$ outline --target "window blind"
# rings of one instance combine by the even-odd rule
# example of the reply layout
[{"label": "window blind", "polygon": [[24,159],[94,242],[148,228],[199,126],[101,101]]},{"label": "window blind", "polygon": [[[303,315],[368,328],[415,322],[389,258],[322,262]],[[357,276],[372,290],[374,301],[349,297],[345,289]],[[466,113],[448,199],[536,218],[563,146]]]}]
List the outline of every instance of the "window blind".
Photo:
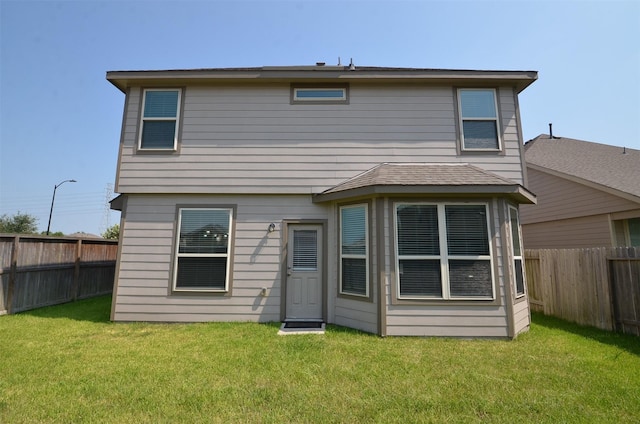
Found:
[{"label": "window blind", "polygon": [[155,90],[149,90],[145,92],[145,100],[144,117],[160,118],[167,117],[176,118],[177,114],[178,100],[179,92],[176,90],[165,91]]},{"label": "window blind", "polygon": [[398,243],[398,251],[399,255],[440,255],[438,227],[438,217],[437,206],[433,205],[401,205],[397,207]]},{"label": "window blind", "polygon": [[366,254],[366,213],[364,207],[350,207],[341,209],[341,234],[342,254],[355,254],[362,255]]},{"label": "window blind", "polygon": [[484,205],[448,205],[445,207],[446,213],[448,254],[451,255],[489,255],[489,245],[486,216],[486,210]]},{"label": "window blind", "polygon": [[293,230],[293,270],[317,270],[317,230]]},{"label": "window blind", "polygon": [[462,117],[465,118],[496,118],[496,114],[494,96],[493,90],[460,90],[460,98]]}]

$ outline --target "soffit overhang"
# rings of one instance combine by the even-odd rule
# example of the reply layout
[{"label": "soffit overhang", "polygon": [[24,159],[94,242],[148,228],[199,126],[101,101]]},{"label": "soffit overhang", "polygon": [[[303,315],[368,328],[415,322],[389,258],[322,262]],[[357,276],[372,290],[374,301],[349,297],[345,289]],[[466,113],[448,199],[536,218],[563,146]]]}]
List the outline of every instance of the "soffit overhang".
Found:
[{"label": "soffit overhang", "polygon": [[353,70],[342,66],[300,66],[295,67],[222,68],[185,70],[112,71],[107,72],[106,79],[124,93],[130,86],[176,86],[239,83],[243,84],[277,82],[359,82],[376,84],[405,83],[479,87],[484,86],[514,86],[518,94],[537,79],[537,71],[451,70],[439,69],[367,67],[357,67]]}]

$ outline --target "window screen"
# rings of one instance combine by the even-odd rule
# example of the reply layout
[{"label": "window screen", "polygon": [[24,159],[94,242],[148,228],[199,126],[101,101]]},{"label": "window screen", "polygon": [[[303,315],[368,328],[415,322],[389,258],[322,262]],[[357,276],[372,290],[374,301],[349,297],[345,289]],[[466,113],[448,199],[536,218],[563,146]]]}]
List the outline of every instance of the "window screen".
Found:
[{"label": "window screen", "polygon": [[180,90],[144,90],[143,109],[139,146],[140,149],[153,149],[158,150],[167,149],[174,150],[177,142],[177,132],[180,98]]},{"label": "window screen", "polygon": [[496,150],[500,149],[500,143],[495,90],[491,89],[462,89],[458,91],[459,98],[460,118],[462,131],[463,149],[468,150]]}]

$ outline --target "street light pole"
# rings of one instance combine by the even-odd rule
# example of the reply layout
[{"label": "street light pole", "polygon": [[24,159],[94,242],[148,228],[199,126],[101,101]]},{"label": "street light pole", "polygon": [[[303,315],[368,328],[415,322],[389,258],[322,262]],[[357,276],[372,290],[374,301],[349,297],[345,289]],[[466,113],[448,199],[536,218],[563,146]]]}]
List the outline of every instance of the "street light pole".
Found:
[{"label": "street light pole", "polygon": [[65,180],[56,185],[54,185],[54,189],[52,199],[48,224],[46,235],[49,235],[52,215],[54,205],[55,197],[56,192],[57,188],[66,182],[76,182],[76,180],[70,179],[69,180]]}]

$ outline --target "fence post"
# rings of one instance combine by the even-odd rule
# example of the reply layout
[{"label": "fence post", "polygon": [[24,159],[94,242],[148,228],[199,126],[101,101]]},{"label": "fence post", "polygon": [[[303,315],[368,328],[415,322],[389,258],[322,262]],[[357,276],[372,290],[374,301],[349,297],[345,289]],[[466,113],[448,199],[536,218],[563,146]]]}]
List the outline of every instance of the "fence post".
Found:
[{"label": "fence post", "polygon": [[76,253],[75,258],[74,273],[72,287],[72,301],[77,300],[80,288],[79,280],[80,278],[80,271],[82,248],[82,239],[78,239],[76,245]]},{"label": "fence post", "polygon": [[20,236],[16,235],[13,242],[11,257],[10,270],[7,292],[6,307],[7,314],[13,314],[13,301],[16,281],[17,269],[18,256],[19,252]]}]

